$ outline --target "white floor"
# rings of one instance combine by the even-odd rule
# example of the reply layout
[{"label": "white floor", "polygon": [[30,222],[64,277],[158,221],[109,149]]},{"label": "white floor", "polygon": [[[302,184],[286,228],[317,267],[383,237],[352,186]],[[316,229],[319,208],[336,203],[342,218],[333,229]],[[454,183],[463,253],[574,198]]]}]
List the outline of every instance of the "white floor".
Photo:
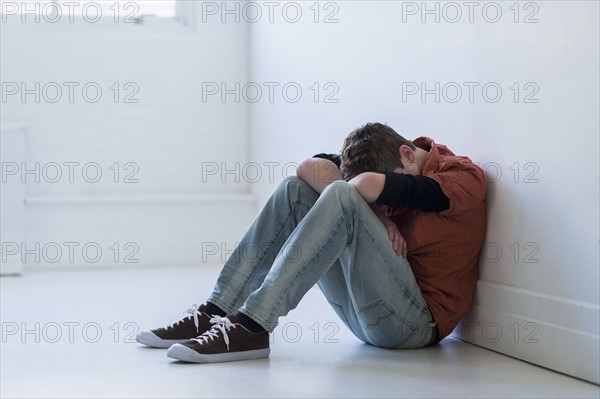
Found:
[{"label": "white floor", "polygon": [[357,397],[541,397],[599,398],[599,387],[453,339],[447,339],[437,346],[416,350],[384,350],[363,344],[351,335],[337,319],[317,289],[311,290],[298,308],[280,321],[280,327],[274,332],[270,359],[210,365],[182,364],[167,358],[164,350],[145,348],[131,341],[135,331],[171,323],[182,317],[186,308],[205,299],[218,272],[218,268],[204,266],[193,268],[184,268],[96,271],[38,272],[19,277],[4,277],[0,279],[2,338],[0,369],[0,397]]}]

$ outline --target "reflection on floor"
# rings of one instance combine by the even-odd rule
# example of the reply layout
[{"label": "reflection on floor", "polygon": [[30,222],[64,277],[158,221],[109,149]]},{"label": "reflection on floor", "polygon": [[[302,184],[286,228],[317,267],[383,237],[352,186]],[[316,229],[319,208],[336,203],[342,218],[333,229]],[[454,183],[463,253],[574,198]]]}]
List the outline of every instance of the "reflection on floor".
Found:
[{"label": "reflection on floor", "polygon": [[297,309],[281,320],[272,337],[271,358],[262,360],[208,365],[182,364],[167,358],[164,350],[145,348],[131,341],[137,330],[166,325],[178,320],[190,305],[202,302],[208,295],[218,271],[217,267],[202,266],[99,271],[33,272],[21,277],[0,278],[2,336],[0,393],[2,397],[339,397],[579,397],[600,397],[599,387],[450,338],[435,346],[417,350],[383,350],[361,343],[338,320],[318,290],[311,290]]}]

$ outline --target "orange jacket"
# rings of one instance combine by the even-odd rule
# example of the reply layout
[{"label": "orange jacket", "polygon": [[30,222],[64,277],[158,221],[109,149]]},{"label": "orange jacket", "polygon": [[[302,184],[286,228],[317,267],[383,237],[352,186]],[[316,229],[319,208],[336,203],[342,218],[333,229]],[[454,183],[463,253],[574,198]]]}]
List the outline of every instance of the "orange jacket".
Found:
[{"label": "orange jacket", "polygon": [[484,242],[486,215],[484,202],[486,189],[486,180],[484,172],[467,157],[457,156],[444,145],[436,144],[431,138],[421,137],[412,141],[416,146],[430,152],[421,174],[437,181],[450,202],[449,209],[439,212],[425,212],[409,209],[398,209],[390,216],[407,242],[407,258],[424,297],[438,327],[441,339],[450,334],[470,306],[476,285],[480,253]]}]

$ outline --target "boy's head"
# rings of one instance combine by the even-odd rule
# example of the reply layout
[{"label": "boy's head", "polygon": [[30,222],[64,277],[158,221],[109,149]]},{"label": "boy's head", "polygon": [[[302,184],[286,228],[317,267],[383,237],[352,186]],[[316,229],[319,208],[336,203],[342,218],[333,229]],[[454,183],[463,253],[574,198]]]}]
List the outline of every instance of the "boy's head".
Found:
[{"label": "boy's head", "polygon": [[398,134],[389,126],[379,123],[367,123],[367,124],[353,131],[345,138],[341,152],[341,170],[343,178],[347,181],[364,172],[377,172],[381,173],[393,171],[397,168],[404,168],[400,154],[400,147],[403,145],[408,146],[413,152],[416,148],[413,143]]}]

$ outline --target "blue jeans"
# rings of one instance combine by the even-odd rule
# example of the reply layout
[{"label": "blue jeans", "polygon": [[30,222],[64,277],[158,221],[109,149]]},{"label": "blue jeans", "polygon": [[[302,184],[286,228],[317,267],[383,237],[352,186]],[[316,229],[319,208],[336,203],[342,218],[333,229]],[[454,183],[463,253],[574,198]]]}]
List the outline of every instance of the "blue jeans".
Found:
[{"label": "blue jeans", "polygon": [[281,183],[268,201],[225,264],[208,300],[230,314],[238,310],[271,332],[276,328],[279,318],[295,308],[310,288],[317,284],[337,314],[352,332],[362,341],[376,346],[388,348],[418,348],[432,343],[434,322],[407,260],[394,252],[385,227],[358,191],[345,181],[337,181],[328,186],[320,195],[305,182],[297,177],[289,177]]}]

